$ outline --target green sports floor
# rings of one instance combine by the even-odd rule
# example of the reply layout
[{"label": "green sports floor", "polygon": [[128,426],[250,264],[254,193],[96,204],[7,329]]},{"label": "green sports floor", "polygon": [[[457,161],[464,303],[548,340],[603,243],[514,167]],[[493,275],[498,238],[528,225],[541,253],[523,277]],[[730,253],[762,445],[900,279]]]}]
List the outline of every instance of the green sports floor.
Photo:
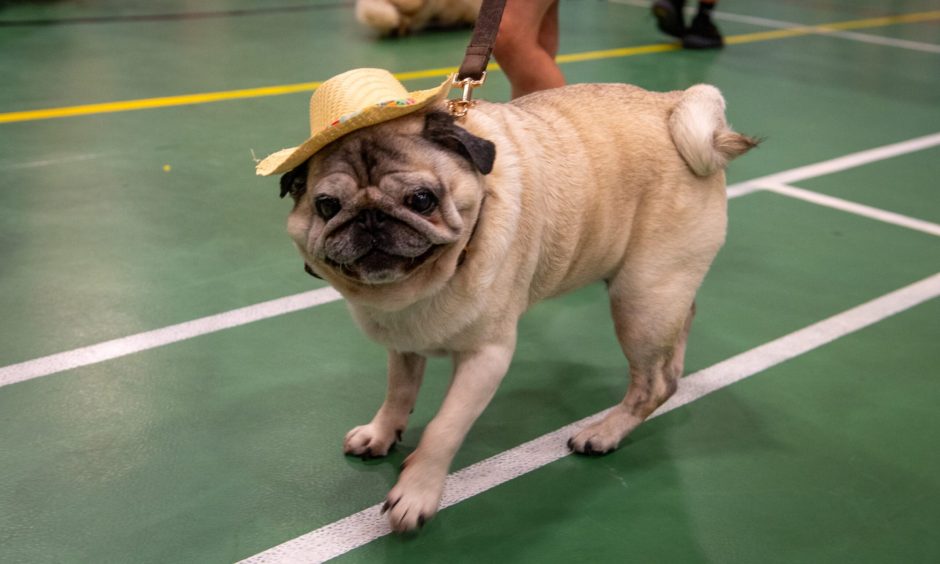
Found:
[{"label": "green sports floor", "polygon": [[[626,389],[626,365],[615,338],[600,284],[534,307],[521,323],[518,352],[503,387],[466,439],[448,486],[449,505],[417,535],[386,535],[377,508],[438,405],[450,378],[448,362],[433,360],[410,428],[389,459],[364,462],[341,454],[343,434],[372,417],[384,394],[384,351],[361,335],[331,291],[306,275],[283,227],[289,203],[278,199],[276,181],[253,176],[254,159],[306,138],[306,103],[316,83],[353,67],[392,69],[413,89],[437,83],[462,58],[467,29],[379,41],[355,24],[351,3],[325,0],[0,1],[0,563],[81,563],[382,562],[807,562],[940,563],[940,556],[940,216],[940,7],[935,0],[721,0],[718,23],[730,44],[721,52],[682,52],[657,32],[645,1],[561,0],[561,63],[569,82],[629,82],[652,90],[673,90],[708,81],[722,89],[734,127],[766,141],[729,168],[729,237],[700,293],[679,400],[639,428],[616,453],[596,458],[564,455],[565,427],[617,403]],[[507,100],[506,78],[495,71],[479,97]]]}]

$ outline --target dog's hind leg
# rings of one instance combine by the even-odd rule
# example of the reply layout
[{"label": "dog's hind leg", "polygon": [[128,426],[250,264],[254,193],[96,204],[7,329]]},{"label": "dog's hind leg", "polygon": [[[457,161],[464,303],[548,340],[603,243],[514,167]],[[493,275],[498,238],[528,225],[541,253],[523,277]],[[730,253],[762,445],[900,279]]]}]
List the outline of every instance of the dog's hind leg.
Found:
[{"label": "dog's hind leg", "polygon": [[643,286],[633,286],[614,280],[611,284],[611,306],[618,338],[629,361],[630,371],[630,383],[625,398],[600,421],[582,430],[570,439],[569,446],[574,451],[585,454],[603,454],[616,449],[621,440],[643,421],[675,392],[684,367],[684,357],[687,339],[695,309],[694,294],[700,280],[691,280],[686,272],[672,280],[644,281]]},{"label": "dog's hind leg", "polygon": [[413,409],[423,377],[426,361],[425,357],[414,353],[404,353],[388,350],[388,387],[385,400],[373,419],[369,424],[356,427],[347,434],[344,441],[344,450],[345,454],[369,458],[381,457],[387,455],[392,445],[401,440],[401,435],[404,431],[410,414]]}]

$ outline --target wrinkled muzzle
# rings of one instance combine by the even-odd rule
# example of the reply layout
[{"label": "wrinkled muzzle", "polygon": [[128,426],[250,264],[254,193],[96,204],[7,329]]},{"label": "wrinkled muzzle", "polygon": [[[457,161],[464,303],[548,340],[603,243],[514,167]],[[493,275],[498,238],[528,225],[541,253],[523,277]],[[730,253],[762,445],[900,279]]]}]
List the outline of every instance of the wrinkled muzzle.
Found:
[{"label": "wrinkled muzzle", "polygon": [[338,270],[345,276],[369,283],[383,283],[399,280],[425,262],[433,253],[436,247],[425,235],[401,221],[377,209],[368,209],[362,211],[353,219],[335,230],[326,237],[322,252],[324,260],[328,265]]}]

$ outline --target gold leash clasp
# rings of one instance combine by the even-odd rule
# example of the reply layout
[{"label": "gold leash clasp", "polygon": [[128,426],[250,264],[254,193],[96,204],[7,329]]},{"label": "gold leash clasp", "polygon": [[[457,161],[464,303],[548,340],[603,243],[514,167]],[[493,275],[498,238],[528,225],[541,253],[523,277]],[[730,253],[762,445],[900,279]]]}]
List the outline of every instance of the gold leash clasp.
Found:
[{"label": "gold leash clasp", "polygon": [[476,103],[472,98],[472,93],[474,89],[483,85],[486,79],[486,71],[483,71],[480,79],[476,80],[468,77],[458,81],[456,74],[452,81],[452,87],[456,89],[462,89],[462,97],[459,99],[454,99],[448,100],[448,108],[450,112],[454,117],[459,118],[465,116],[469,109],[473,107]]}]

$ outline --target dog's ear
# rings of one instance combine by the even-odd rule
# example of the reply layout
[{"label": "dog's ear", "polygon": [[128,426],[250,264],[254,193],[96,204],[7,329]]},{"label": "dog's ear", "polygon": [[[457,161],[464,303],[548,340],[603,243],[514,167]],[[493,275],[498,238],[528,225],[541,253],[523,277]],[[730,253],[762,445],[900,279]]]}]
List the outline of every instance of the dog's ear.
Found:
[{"label": "dog's ear", "polygon": [[482,174],[489,174],[492,170],[496,155],[495,145],[490,141],[476,136],[456,124],[453,116],[444,112],[432,112],[427,114],[423,133],[423,137],[456,153],[467,159]]},{"label": "dog's ear", "polygon": [[308,160],[297,167],[281,176],[280,181],[280,197],[282,198],[289,194],[295,199],[302,195],[306,189],[307,168]]}]

